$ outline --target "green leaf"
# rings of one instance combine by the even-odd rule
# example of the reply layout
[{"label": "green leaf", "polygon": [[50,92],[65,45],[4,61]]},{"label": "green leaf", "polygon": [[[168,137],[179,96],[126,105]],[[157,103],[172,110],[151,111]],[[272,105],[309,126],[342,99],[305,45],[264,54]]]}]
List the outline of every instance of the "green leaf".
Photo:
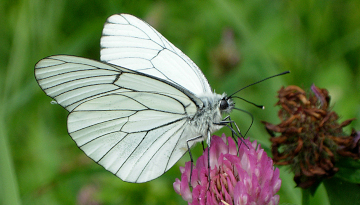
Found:
[{"label": "green leaf", "polygon": [[340,178],[351,183],[360,183],[360,160],[356,160],[346,157],[348,158],[343,158],[338,162],[336,163],[336,167],[340,168],[339,169],[338,174],[337,172],[336,177]]},{"label": "green leaf", "polygon": [[323,182],[327,191],[327,192],[331,205],[342,205],[346,203],[347,204],[358,204],[360,200],[360,194],[359,196],[360,191],[360,187],[356,184],[348,182],[337,177],[332,177],[332,178],[324,180]]}]

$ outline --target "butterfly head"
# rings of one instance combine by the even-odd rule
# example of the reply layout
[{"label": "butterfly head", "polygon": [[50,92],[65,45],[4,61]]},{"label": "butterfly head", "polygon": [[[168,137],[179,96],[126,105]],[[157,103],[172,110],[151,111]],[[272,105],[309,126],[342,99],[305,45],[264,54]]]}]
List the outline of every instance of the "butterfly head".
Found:
[{"label": "butterfly head", "polygon": [[230,113],[234,107],[234,103],[231,98],[227,97],[228,96],[224,93],[222,96],[221,100],[219,102],[219,108],[222,114],[223,113]]}]

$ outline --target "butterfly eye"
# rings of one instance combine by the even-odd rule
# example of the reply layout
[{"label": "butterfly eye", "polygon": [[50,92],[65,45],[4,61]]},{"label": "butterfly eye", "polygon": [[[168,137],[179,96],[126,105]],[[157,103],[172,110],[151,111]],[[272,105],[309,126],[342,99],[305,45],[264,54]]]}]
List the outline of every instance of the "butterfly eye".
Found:
[{"label": "butterfly eye", "polygon": [[223,110],[227,109],[229,105],[227,101],[228,100],[222,99],[220,102],[220,109]]}]

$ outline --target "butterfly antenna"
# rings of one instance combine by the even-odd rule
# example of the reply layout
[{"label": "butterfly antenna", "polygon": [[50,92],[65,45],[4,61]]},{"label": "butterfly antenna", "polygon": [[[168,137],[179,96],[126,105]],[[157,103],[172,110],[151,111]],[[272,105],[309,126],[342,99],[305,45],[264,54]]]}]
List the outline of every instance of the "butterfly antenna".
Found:
[{"label": "butterfly antenna", "polygon": [[256,82],[248,85],[240,89],[227,97],[228,98],[230,98],[237,93],[246,88],[259,83],[269,79],[275,77],[290,73],[290,71],[287,71],[280,73],[266,78]]},{"label": "butterfly antenna", "polygon": [[236,96],[231,97],[233,98],[237,98],[242,100],[248,103],[253,105],[258,108],[265,109],[265,106],[261,105],[258,105],[254,103],[243,98]]}]

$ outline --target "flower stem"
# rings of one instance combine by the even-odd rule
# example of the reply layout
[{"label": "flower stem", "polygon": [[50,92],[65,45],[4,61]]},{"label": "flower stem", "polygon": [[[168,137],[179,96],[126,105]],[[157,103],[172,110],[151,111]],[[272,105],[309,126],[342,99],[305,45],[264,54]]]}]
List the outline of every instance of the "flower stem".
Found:
[{"label": "flower stem", "polygon": [[309,189],[302,189],[302,204],[304,205],[308,205],[310,202],[310,193]]}]

